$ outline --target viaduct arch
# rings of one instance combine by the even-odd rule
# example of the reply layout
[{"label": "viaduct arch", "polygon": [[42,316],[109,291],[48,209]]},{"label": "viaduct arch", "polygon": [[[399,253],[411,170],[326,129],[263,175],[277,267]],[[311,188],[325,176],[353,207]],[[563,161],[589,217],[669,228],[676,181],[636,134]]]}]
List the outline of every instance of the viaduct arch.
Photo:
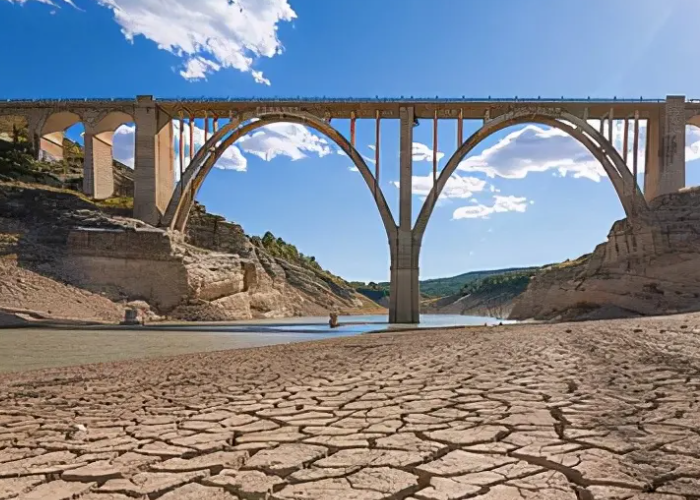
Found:
[{"label": "viaduct arch", "polygon": [[416,221],[413,231],[414,240],[420,246],[427,225],[438,198],[452,174],[456,171],[459,165],[476,146],[493,134],[508,127],[528,123],[536,123],[559,129],[580,142],[596,159],[601,165],[612,183],[627,217],[633,217],[648,210],[648,205],[638,184],[621,156],[610,141],[586,121],[568,113],[550,110],[545,108],[534,110],[518,110],[504,114],[487,122],[461,145],[450,158],[440,173],[435,184],[427,196]]},{"label": "viaduct arch", "polygon": [[[414,323],[419,321],[419,256],[422,239],[437,199],[459,164],[479,142],[497,131],[513,125],[532,122],[558,128],[575,138],[588,149],[606,171],[628,216],[634,217],[649,209],[646,202],[685,187],[685,124],[700,124],[700,101],[673,94],[663,99],[573,99],[555,98],[505,99],[441,98],[309,99],[303,98],[281,99],[159,99],[146,95],[120,99],[60,99],[0,101],[0,116],[20,116],[26,118],[29,135],[36,152],[40,151],[42,140],[49,140],[56,145],[67,127],[78,121],[85,125],[85,192],[95,198],[104,198],[112,195],[111,141],[113,132],[122,124],[133,120],[135,127],[134,216],[150,224],[183,229],[194,197],[203,180],[225,149],[243,135],[270,123],[287,122],[305,124],[333,140],[354,162],[373,196],[389,240],[391,261],[390,323]],[[356,119],[376,120],[378,144],[380,119],[400,121],[399,160],[399,211],[393,216],[375,177],[354,147],[354,124]],[[412,160],[413,126],[417,119],[434,119],[434,135],[436,139],[438,120],[457,120],[457,149],[440,173],[433,161],[434,184],[414,224],[412,220]],[[606,120],[610,131],[614,121],[624,120],[626,130],[633,116],[635,127],[639,120],[646,120],[647,130],[643,197],[626,161],[615,149],[611,132],[606,136],[589,125],[588,120]],[[176,188],[173,122],[179,116],[192,122],[196,119],[214,120],[214,134],[198,152],[190,151],[190,164]],[[329,125],[331,119],[351,119],[351,141],[346,139]],[[463,119],[484,121],[484,126],[464,142],[462,135]],[[234,120],[217,130],[217,119],[227,117]]]},{"label": "viaduct arch", "polygon": [[224,152],[240,138],[262,127],[276,123],[295,123],[310,127],[332,140],[348,155],[361,174],[374,199],[390,243],[397,230],[396,224],[377,180],[356,148],[341,134],[326,121],[309,114],[280,112],[282,113],[263,113],[247,117],[247,123],[242,124],[237,120],[233,120],[213,134],[200,149],[183,173],[182,178],[177,184],[171,200],[161,220],[161,225],[166,226],[173,230],[184,231],[189,214],[197,193],[207,175]]}]

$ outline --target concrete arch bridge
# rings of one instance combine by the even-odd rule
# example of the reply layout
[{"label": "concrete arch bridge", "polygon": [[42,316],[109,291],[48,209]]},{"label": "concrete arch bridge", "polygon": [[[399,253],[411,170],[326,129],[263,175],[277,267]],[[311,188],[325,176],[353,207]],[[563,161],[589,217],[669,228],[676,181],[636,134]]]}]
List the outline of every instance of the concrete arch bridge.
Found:
[{"label": "concrete arch bridge", "polygon": [[[633,217],[648,210],[647,202],[660,195],[677,191],[685,186],[685,124],[700,125],[700,103],[687,101],[684,96],[669,96],[662,100],[588,99],[280,99],[273,100],[197,99],[155,99],[151,96],[138,96],[134,99],[55,100],[19,100],[0,102],[0,115],[25,117],[36,154],[60,158],[62,141],[66,129],[81,120],[85,126],[84,191],[95,198],[103,199],[113,195],[112,137],[116,129],[124,123],[134,122],[136,127],[134,216],[148,223],[182,231],[199,188],[216,162],[237,139],[265,125],[282,122],[299,123],[324,134],[348,155],[360,172],[372,196],[386,232],[391,254],[390,323],[415,323],[419,321],[419,257],[423,236],[438,197],[461,161],[482,141],[498,131],[517,124],[536,123],[560,129],[578,140],[599,162],[607,174],[628,217]],[[412,224],[412,156],[413,128],[418,118],[433,120],[433,186],[422,206],[416,221]],[[384,120],[399,120],[400,191],[398,219],[391,213],[380,186],[380,125]],[[376,133],[375,164],[372,171],[355,147],[356,120],[374,120]],[[457,122],[456,149],[443,168],[438,172],[436,151],[438,122],[453,119]],[[192,124],[195,119],[204,119],[205,144],[196,150],[193,137],[189,137],[189,153],[183,150],[185,123]],[[639,131],[642,119],[646,122],[647,134],[643,192],[637,184]],[[463,120],[481,120],[484,124],[468,138],[463,137]],[[350,138],[345,137],[331,125],[333,119],[350,119]],[[613,136],[614,122],[624,124],[623,144],[616,146]],[[180,149],[176,166],[173,121],[179,122]],[[180,181],[176,183],[175,168],[181,169]],[[592,127],[590,120],[599,120],[599,127]],[[226,123],[219,127],[219,119],[226,119]]]}]

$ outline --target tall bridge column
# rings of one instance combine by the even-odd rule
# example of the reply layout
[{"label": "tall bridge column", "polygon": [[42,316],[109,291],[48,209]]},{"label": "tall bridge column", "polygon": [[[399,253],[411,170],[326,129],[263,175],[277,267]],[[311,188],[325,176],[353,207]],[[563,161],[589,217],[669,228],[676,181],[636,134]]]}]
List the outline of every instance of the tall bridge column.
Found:
[{"label": "tall bridge column", "polygon": [[136,127],[134,184],[134,216],[143,221],[154,225],[158,224],[160,217],[166,210],[174,189],[174,151],[173,132],[170,116],[159,109],[151,96],[138,96],[134,119]]},{"label": "tall bridge column", "polygon": [[412,151],[414,116],[414,109],[410,107],[402,108],[400,110],[400,179],[399,224],[398,229],[390,242],[391,254],[391,269],[389,319],[390,323],[418,323],[420,311],[419,296],[419,265],[420,241],[414,241],[411,225],[412,213]]},{"label": "tall bridge column", "polygon": [[664,108],[657,116],[652,115],[649,119],[647,130],[647,152],[645,170],[644,190],[645,198],[649,201],[661,195],[676,192],[685,186],[685,133],[686,121],[684,96],[667,96]]},{"label": "tall bridge column", "polygon": [[91,127],[86,124],[84,140],[83,192],[87,195],[95,199],[105,199],[111,197],[114,193],[113,153],[112,146],[113,132],[109,131],[99,133]]}]

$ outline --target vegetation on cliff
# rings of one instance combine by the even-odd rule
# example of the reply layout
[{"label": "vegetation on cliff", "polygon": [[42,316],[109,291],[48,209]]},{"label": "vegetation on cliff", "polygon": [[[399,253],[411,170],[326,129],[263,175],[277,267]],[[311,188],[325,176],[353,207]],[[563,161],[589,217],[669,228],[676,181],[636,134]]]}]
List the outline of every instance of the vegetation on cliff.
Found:
[{"label": "vegetation on cliff", "polygon": [[529,269],[514,271],[507,271],[501,274],[489,275],[483,278],[472,281],[465,285],[461,290],[462,295],[498,293],[514,297],[525,291],[530,281],[531,277],[535,275],[540,268],[527,268]]},{"label": "vegetation on cliff", "polygon": [[308,256],[299,251],[295,245],[284,241],[281,237],[275,237],[272,233],[268,231],[262,237],[254,236],[250,237],[252,243],[257,246],[264,248],[268,253],[274,257],[281,258],[299,266],[315,271],[322,274],[333,282],[346,286],[351,286],[347,281],[323,269],[314,256]]}]

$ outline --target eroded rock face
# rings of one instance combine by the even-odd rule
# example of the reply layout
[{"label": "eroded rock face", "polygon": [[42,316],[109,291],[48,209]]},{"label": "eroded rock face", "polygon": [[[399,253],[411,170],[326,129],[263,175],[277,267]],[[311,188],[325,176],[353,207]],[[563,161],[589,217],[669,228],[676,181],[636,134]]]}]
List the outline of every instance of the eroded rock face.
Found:
[{"label": "eroded rock face", "polygon": [[605,243],[598,245],[592,254],[575,262],[550,268],[533,277],[528,288],[516,301],[511,315],[511,319],[570,317],[583,317],[660,314],[700,310],[700,189],[690,189],[678,193],[662,196],[652,201],[650,213],[633,221],[625,219],[614,224]]},{"label": "eroded rock face", "polygon": [[[368,303],[352,290],[332,281],[328,276],[272,256],[259,246],[254,245],[239,226],[206,213],[202,206],[196,207],[185,235],[154,228],[134,219],[110,216],[72,194],[17,186],[3,186],[0,195],[0,233],[14,236],[5,253],[17,252],[19,267],[31,270],[57,282],[66,283],[99,295],[100,300],[107,302],[106,298],[123,304],[141,300],[139,310],[152,311],[141,315],[153,319],[161,315],[188,320],[229,320],[327,314],[328,310],[349,313],[362,309]],[[112,316],[121,319],[123,312],[115,310]]]}]

